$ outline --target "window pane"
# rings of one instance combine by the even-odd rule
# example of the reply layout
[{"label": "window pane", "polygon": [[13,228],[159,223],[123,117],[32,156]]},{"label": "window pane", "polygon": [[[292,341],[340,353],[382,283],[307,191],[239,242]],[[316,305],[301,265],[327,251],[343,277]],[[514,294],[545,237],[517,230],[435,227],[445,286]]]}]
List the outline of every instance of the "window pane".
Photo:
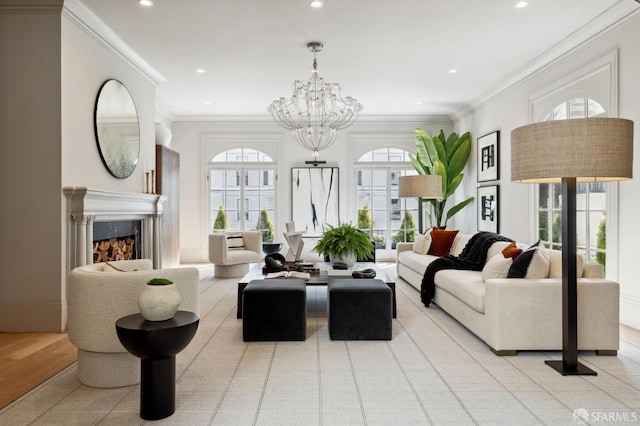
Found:
[{"label": "window pane", "polygon": [[586,118],[586,108],[585,104],[586,98],[574,98],[569,101],[570,113],[570,118]]},{"label": "window pane", "polygon": [[594,117],[601,114],[604,114],[605,112],[604,108],[596,101],[592,99],[588,99],[588,117]]}]

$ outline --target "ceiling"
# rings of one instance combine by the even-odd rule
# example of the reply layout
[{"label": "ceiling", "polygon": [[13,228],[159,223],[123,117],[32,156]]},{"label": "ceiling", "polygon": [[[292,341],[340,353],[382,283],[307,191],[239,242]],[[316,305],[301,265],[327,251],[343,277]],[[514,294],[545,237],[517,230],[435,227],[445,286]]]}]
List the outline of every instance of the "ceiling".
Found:
[{"label": "ceiling", "polygon": [[[157,87],[157,109],[170,119],[215,116],[268,116],[266,109],[273,99],[291,96],[293,81],[309,79],[313,56],[305,46],[310,41],[322,41],[325,49],[317,55],[319,73],[326,81],[341,83],[343,95],[355,97],[363,104],[362,115],[455,115],[514,83],[637,9],[639,5],[631,0],[530,0],[526,8],[514,8],[515,0],[397,0],[393,1],[325,0],[322,9],[312,9],[307,0],[156,0],[151,8],[141,7],[136,0],[77,0],[88,8],[166,80]],[[199,66],[207,72],[196,73]]]}]

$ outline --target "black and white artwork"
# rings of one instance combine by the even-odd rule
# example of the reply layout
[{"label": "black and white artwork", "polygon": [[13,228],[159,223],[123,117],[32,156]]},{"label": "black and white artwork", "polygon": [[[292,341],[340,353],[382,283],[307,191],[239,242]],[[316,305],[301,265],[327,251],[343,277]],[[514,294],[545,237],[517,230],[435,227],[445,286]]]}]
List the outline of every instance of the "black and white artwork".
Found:
[{"label": "black and white artwork", "polygon": [[477,174],[478,176],[477,181],[480,182],[494,181],[499,179],[499,130],[477,138],[478,154]]},{"label": "black and white artwork", "polygon": [[477,227],[478,231],[485,231],[499,233],[499,185],[492,185],[490,186],[482,186],[477,188]]},{"label": "black and white artwork", "polygon": [[293,167],[292,172],[292,219],[298,231],[305,231],[304,237],[314,237],[321,236],[326,225],[338,226],[339,220],[339,206],[338,199],[339,169],[335,167]]}]

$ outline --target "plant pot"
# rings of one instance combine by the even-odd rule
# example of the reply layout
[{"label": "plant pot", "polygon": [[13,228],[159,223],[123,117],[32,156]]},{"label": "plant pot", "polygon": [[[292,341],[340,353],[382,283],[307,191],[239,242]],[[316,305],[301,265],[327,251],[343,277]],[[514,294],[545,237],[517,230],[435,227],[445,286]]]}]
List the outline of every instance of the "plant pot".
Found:
[{"label": "plant pot", "polygon": [[181,301],[179,292],[174,284],[162,285],[151,285],[145,284],[143,290],[139,293],[137,302],[141,313],[147,321],[162,321],[170,319],[174,316],[177,311]]},{"label": "plant pot", "polygon": [[347,252],[340,255],[330,255],[330,259],[331,263],[340,262],[342,262],[346,264],[350,267],[354,266],[357,260],[357,257],[355,253],[351,252]]}]

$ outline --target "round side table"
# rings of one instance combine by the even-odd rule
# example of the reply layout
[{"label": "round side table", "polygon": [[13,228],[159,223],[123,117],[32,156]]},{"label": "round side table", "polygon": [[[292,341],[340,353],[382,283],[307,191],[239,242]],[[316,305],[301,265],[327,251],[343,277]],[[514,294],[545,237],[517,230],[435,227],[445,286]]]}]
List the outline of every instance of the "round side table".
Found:
[{"label": "round side table", "polygon": [[116,320],[116,330],[120,341],[127,351],[141,359],[141,374],[140,417],[146,420],[156,420],[168,417],[175,412],[175,355],[181,351],[190,343],[196,332],[199,322],[199,316],[195,313],[184,311],[178,311],[173,318],[165,321],[148,321],[139,313],[126,316]]}]

